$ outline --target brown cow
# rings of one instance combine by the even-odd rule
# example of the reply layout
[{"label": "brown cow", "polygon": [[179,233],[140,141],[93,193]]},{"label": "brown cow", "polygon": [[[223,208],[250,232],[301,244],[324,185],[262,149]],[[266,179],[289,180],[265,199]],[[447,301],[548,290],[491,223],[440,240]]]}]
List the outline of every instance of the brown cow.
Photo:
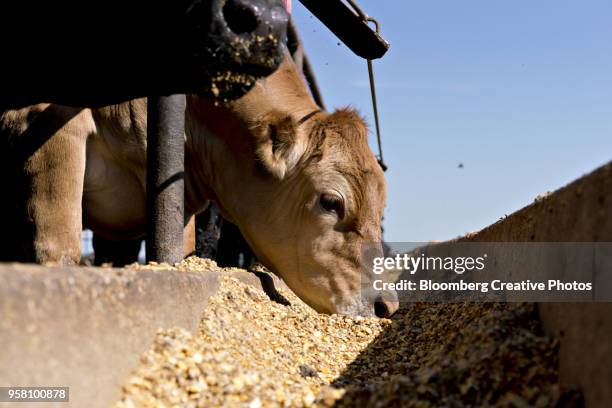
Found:
[{"label": "brown cow", "polygon": [[[258,81],[251,91],[237,101],[219,105],[195,96],[187,96],[185,155],[185,211],[187,217],[203,210],[208,200],[214,200],[228,219],[239,227],[259,259],[282,278],[309,305],[321,312],[369,315],[389,316],[396,308],[396,301],[362,290],[362,284],[372,278],[361,269],[363,243],[381,242],[380,226],[385,200],[385,179],[367,142],[367,126],[354,110],[344,109],[328,114],[315,104],[293,62],[287,58],[280,69],[269,77]],[[134,101],[93,110],[81,110],[54,105],[38,105],[19,110],[7,111],[0,117],[0,133],[14,145],[27,145],[25,138],[37,137],[36,131],[54,131],[54,135],[35,151],[13,156],[18,167],[10,178],[18,179],[22,194],[15,197],[20,210],[21,239],[26,245],[25,256],[34,261],[78,262],[80,256],[81,230],[86,226],[105,239],[131,239],[144,236],[145,227],[146,100]],[[54,120],[65,125],[52,129]]]}]

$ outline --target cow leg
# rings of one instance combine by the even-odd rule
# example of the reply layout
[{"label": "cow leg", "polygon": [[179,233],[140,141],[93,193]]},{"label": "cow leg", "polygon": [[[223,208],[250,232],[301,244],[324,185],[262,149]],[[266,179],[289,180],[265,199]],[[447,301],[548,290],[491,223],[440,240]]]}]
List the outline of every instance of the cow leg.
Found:
[{"label": "cow leg", "polygon": [[[101,237],[99,234],[94,233],[92,243],[94,250],[94,265],[98,266],[109,263],[116,267],[124,266],[138,261],[139,254],[141,249],[142,239],[114,240]],[[195,254],[195,217],[192,216],[187,224],[184,228],[184,257],[190,256]]]},{"label": "cow leg", "polygon": [[218,243],[221,232],[221,227],[223,220],[218,207],[212,202],[210,202],[204,211],[196,215],[196,255],[202,258],[207,258],[215,260],[217,255]]},{"label": "cow leg", "polygon": [[257,260],[250,247],[236,226],[223,219],[219,209],[212,201],[205,211],[196,216],[196,225],[197,247],[196,254],[201,257],[215,260],[220,266],[227,267],[239,267],[248,268]]},{"label": "cow leg", "polygon": [[246,269],[251,267],[252,263],[256,261],[256,257],[237,226],[224,219],[223,221],[220,238],[218,242],[218,250],[216,260],[220,267],[240,267]]},{"label": "cow leg", "polygon": [[[50,105],[29,111],[25,131],[14,136],[9,148],[10,174],[12,191],[10,211],[3,215],[10,218],[8,233],[14,253],[7,255],[13,260],[42,263],[47,262],[78,263],[80,259],[81,245],[81,204],[85,166],[86,142],[87,133],[82,125],[87,119],[87,110]],[[18,111],[15,117],[20,117]]]}]

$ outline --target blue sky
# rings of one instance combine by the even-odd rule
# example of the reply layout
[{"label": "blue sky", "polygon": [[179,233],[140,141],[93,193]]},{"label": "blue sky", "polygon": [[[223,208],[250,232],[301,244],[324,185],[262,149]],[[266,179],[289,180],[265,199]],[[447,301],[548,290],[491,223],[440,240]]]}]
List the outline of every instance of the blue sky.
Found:
[{"label": "blue sky", "polygon": [[[392,45],[384,59],[374,61],[385,157],[390,168],[387,174],[389,190],[385,222],[385,239],[392,242],[446,239],[479,229],[528,204],[540,193],[558,188],[612,159],[612,2],[596,0],[583,1],[549,0],[474,0],[456,1],[360,0],[363,9],[381,22],[383,35]],[[351,105],[359,109],[373,127],[366,62],[355,56],[298,2],[294,1],[294,16],[317,76],[328,108]]]}]

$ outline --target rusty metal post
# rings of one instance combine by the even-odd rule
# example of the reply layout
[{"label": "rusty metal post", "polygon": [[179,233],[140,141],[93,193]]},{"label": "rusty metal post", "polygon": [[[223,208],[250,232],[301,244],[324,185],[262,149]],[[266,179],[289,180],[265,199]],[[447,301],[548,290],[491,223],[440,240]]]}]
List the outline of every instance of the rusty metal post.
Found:
[{"label": "rusty metal post", "polygon": [[148,98],[147,151],[147,221],[146,254],[147,261],[166,262],[172,264],[181,260],[183,253],[184,199],[184,134],[185,112],[185,95],[174,95]]}]

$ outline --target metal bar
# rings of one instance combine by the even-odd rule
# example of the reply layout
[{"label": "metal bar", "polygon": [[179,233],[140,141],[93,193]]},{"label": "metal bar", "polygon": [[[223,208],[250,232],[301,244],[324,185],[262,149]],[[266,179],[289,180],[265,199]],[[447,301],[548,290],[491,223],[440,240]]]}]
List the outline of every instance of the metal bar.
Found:
[{"label": "metal bar", "polygon": [[184,197],[184,147],[185,95],[174,95],[148,98],[147,153],[147,222],[146,255],[147,261],[166,262],[172,264],[181,260],[183,255]]},{"label": "metal bar", "polygon": [[[301,3],[311,12],[325,25],[346,45],[356,54],[361,57],[367,59],[377,59],[382,57],[387,51],[389,47],[389,43],[382,38],[379,33],[371,29],[367,22],[360,15],[341,0],[300,0]],[[357,8],[358,12],[363,13],[361,9]],[[352,1],[352,5],[357,4]]]},{"label": "metal bar", "polygon": [[371,60],[367,60],[368,71],[369,75],[369,79],[372,101],[374,117],[375,117],[376,135],[379,152],[378,163],[385,172],[388,168],[384,161],[383,154],[379,117],[377,105],[377,99],[376,95],[374,75],[373,68]]},{"label": "metal bar", "polygon": [[309,59],[306,54],[304,54],[303,63],[303,72],[310,89],[312,95],[315,101],[319,107],[325,110],[326,109],[324,101],[313,70]]},{"label": "metal bar", "polygon": [[296,27],[293,19],[290,19],[287,31],[288,41],[291,51],[291,46],[297,50],[301,50],[302,59],[301,59],[302,71],[314,100],[320,108],[324,110],[326,109],[318,83],[303,43]]}]

